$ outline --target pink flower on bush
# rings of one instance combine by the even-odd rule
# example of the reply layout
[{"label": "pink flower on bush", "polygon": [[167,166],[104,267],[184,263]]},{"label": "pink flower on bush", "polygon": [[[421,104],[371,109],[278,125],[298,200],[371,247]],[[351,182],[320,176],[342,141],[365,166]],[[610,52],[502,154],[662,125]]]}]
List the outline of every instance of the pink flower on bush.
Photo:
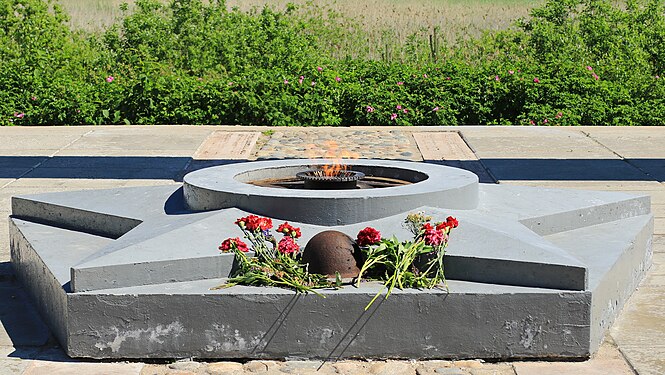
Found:
[{"label": "pink flower on bush", "polygon": [[31,99],[32,101],[36,101],[37,99],[37,97],[36,96],[32,96]]},{"label": "pink flower on bush", "polygon": [[500,78],[497,74],[494,79],[495,79],[495,81],[499,82],[500,80]]},{"label": "pink flower on bush", "polygon": [[535,83],[540,83],[540,80],[538,78],[534,78],[533,81]]},{"label": "pink flower on bush", "polygon": [[595,73],[592,73],[592,75],[595,80],[599,80],[599,76]]},{"label": "pink flower on bush", "polygon": [[381,241],[381,235],[379,231],[371,227],[366,227],[358,233],[357,237],[356,242],[359,246],[366,246],[376,244]]},{"label": "pink flower on bush", "polygon": [[446,80],[451,80],[451,77],[446,77]]},{"label": "pink flower on bush", "polygon": [[440,108],[437,106],[433,108],[432,111],[435,112],[439,111]]},{"label": "pink flower on bush", "polygon": [[403,113],[407,114],[408,113],[408,109],[404,108],[406,109],[403,109]]},{"label": "pink flower on bush", "polygon": [[392,113],[390,117],[391,122],[392,121],[396,120],[397,116],[398,117],[397,113]]},{"label": "pink flower on bush", "polygon": [[316,68],[318,72],[322,72],[323,70],[323,68],[319,66]]},{"label": "pink flower on bush", "polygon": [[23,118],[25,115],[25,113],[16,113],[15,111],[14,116],[14,117],[19,118]]},{"label": "pink flower on bush", "polygon": [[366,108],[366,111],[369,113],[371,113],[375,111],[375,109],[371,106],[368,105]]},{"label": "pink flower on bush", "polygon": [[106,79],[106,82],[110,83],[114,81],[116,79],[112,76],[108,76]]},{"label": "pink flower on bush", "polygon": [[302,84],[304,79],[304,76],[300,76],[299,79],[299,84]]},{"label": "pink flower on bush", "polygon": [[660,79],[660,76],[659,75],[655,75],[655,79]]},{"label": "pink flower on bush", "polygon": [[285,79],[283,82],[285,85],[289,84],[289,81]]},{"label": "pink flower on bush", "polygon": [[546,117],[543,121],[544,124],[547,124],[548,123],[548,119]]},{"label": "pink flower on bush", "polygon": [[428,78],[428,75],[427,74],[423,74],[423,78]]},{"label": "pink flower on bush", "polygon": [[335,80],[338,82],[342,81],[341,80],[341,79],[338,75],[336,78],[335,76]]},{"label": "pink flower on bush", "polygon": [[299,245],[295,242],[294,238],[290,236],[284,236],[279,242],[277,246],[277,249],[280,253],[285,254],[292,254],[297,253],[300,249]]},{"label": "pink flower on bush", "polygon": [[398,87],[399,86],[402,86],[404,83],[401,81],[397,82]]},{"label": "pink flower on bush", "polygon": [[239,250],[243,252],[248,252],[249,250],[247,244],[242,241],[237,237],[235,238],[229,238],[223,241],[219,247],[219,250],[223,252],[227,252],[232,251],[237,248]]},{"label": "pink flower on bush", "polygon": [[512,75],[514,74],[514,71],[513,70],[509,70],[508,73]]},{"label": "pink flower on bush", "polygon": [[586,66],[586,69],[589,71],[593,71],[593,68],[590,66]]},{"label": "pink flower on bush", "polygon": [[313,80],[311,83],[311,86],[315,86],[316,84],[315,80],[314,82]]},{"label": "pink flower on bush", "polygon": [[396,108],[397,110],[401,110],[402,108],[402,106],[401,105],[397,105]]},{"label": "pink flower on bush", "polygon": [[535,125],[535,121],[534,120],[530,120],[529,123],[531,125]]}]

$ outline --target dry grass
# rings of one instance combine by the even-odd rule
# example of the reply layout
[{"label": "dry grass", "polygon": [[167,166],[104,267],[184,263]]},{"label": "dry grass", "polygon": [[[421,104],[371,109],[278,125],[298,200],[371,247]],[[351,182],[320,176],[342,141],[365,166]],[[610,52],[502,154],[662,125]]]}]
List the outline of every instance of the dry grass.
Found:
[{"label": "dry grass", "polygon": [[[484,30],[507,29],[515,19],[527,16],[530,9],[545,0],[362,0],[312,0],[315,4],[327,7],[345,16],[355,19],[377,45],[385,44],[384,39],[387,35],[402,44],[409,35],[416,33],[426,34],[438,27],[441,38],[446,41],[453,41],[458,37],[477,36]],[[91,30],[99,30],[110,24],[120,16],[119,4],[133,0],[60,0],[71,16],[71,24],[76,27]],[[227,6],[247,10],[268,4],[277,9],[284,9],[287,3],[305,4],[306,0],[227,0]]]}]

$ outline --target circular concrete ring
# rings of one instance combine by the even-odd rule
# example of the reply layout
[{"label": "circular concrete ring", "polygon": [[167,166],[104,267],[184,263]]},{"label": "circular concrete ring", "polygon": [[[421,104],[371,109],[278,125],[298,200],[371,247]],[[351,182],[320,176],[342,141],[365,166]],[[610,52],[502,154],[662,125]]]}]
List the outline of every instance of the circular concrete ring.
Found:
[{"label": "circular concrete ring", "polygon": [[401,161],[362,159],[348,161],[350,168],[370,175],[402,179],[413,182],[409,185],[372,189],[338,190],[306,190],[286,189],[255,186],[247,182],[253,180],[294,176],[298,172],[307,170],[314,166],[327,164],[332,161],[322,159],[290,159],[240,163],[202,169],[189,173],[184,178],[183,188],[185,201],[189,208],[196,211],[213,210],[233,207],[252,213],[277,219],[327,226],[352,224],[387,217],[425,206],[455,209],[475,209],[478,204],[478,176],[466,170],[432,164]]}]

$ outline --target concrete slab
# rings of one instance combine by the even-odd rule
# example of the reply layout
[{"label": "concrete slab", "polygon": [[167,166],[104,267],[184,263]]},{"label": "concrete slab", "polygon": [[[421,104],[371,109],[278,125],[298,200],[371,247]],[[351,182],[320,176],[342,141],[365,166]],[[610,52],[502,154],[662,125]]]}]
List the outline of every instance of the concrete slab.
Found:
[{"label": "concrete slab", "polygon": [[480,134],[464,130],[463,135],[465,140],[474,151],[477,157],[482,160],[489,159],[595,159],[603,160],[608,159],[620,159],[617,155],[581,133],[565,132],[542,133],[541,137],[530,136],[526,142],[524,137],[516,136],[491,136],[493,131]]},{"label": "concrete slab", "polygon": [[597,181],[579,180],[502,180],[500,184],[540,187],[565,188],[583,190],[606,191],[617,191],[634,192],[640,194],[651,194],[665,189],[664,185],[657,181],[642,180],[626,181],[596,180]]},{"label": "concrete slab", "polygon": [[66,148],[69,152],[76,150],[80,152],[94,150],[98,152],[108,152],[117,151],[128,152],[135,150],[142,152],[152,151],[165,152],[164,150],[177,150],[188,151],[188,155],[192,154],[211,131],[211,127],[199,127],[193,126],[187,127],[187,131],[180,127],[166,127],[137,126],[125,127],[119,126],[117,127],[104,127],[96,128]]},{"label": "concrete slab", "polygon": [[640,159],[644,158],[649,159],[661,159],[665,158],[665,136],[662,132],[662,128],[642,128],[618,129],[610,127],[596,129],[590,128],[586,128],[582,131],[590,137],[621,156],[628,159]]},{"label": "concrete slab", "polygon": [[217,159],[226,160],[245,160],[250,158],[253,149],[260,135],[260,132],[238,132],[216,131],[209,135],[196,151],[192,157],[198,160],[213,160]]},{"label": "concrete slab", "polygon": [[6,127],[0,134],[0,155],[32,155],[32,150],[41,150],[36,155],[44,155],[44,151],[49,150],[48,154],[66,147],[87,133],[92,130],[87,127]]}]

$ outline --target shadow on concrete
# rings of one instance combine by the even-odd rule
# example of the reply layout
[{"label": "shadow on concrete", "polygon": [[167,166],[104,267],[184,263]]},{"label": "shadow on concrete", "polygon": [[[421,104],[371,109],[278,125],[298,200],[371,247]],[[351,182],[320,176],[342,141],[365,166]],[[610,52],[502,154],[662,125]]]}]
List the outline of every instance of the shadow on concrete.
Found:
[{"label": "shadow on concrete", "polygon": [[35,178],[110,179],[164,179],[180,181],[187,172],[207,167],[238,162],[243,160],[195,160],[189,157],[139,156],[55,156],[51,157],[35,156],[0,156],[0,178]]},{"label": "shadow on concrete", "polygon": [[501,180],[550,180],[573,181],[665,181],[665,159],[539,159],[489,158],[476,161],[468,160],[426,161],[431,163],[456,167],[468,170],[477,174],[481,182],[491,183]]},{"label": "shadow on concrete", "polygon": [[493,176],[491,172],[483,165],[481,161],[477,160],[424,160],[428,163],[452,167],[464,169],[474,173],[478,176],[480,183],[497,183],[497,180]]},{"label": "shadow on concrete", "polygon": [[[4,333],[0,329],[0,345],[21,348],[26,353],[30,352],[35,355],[35,348],[42,348],[46,345],[53,342],[50,331],[40,317],[36,309],[31,302],[29,296],[12,275],[0,280],[0,323],[4,329]],[[8,356],[24,358],[20,354],[21,350],[17,349]],[[0,265],[4,268],[10,262],[2,262]]]}]

